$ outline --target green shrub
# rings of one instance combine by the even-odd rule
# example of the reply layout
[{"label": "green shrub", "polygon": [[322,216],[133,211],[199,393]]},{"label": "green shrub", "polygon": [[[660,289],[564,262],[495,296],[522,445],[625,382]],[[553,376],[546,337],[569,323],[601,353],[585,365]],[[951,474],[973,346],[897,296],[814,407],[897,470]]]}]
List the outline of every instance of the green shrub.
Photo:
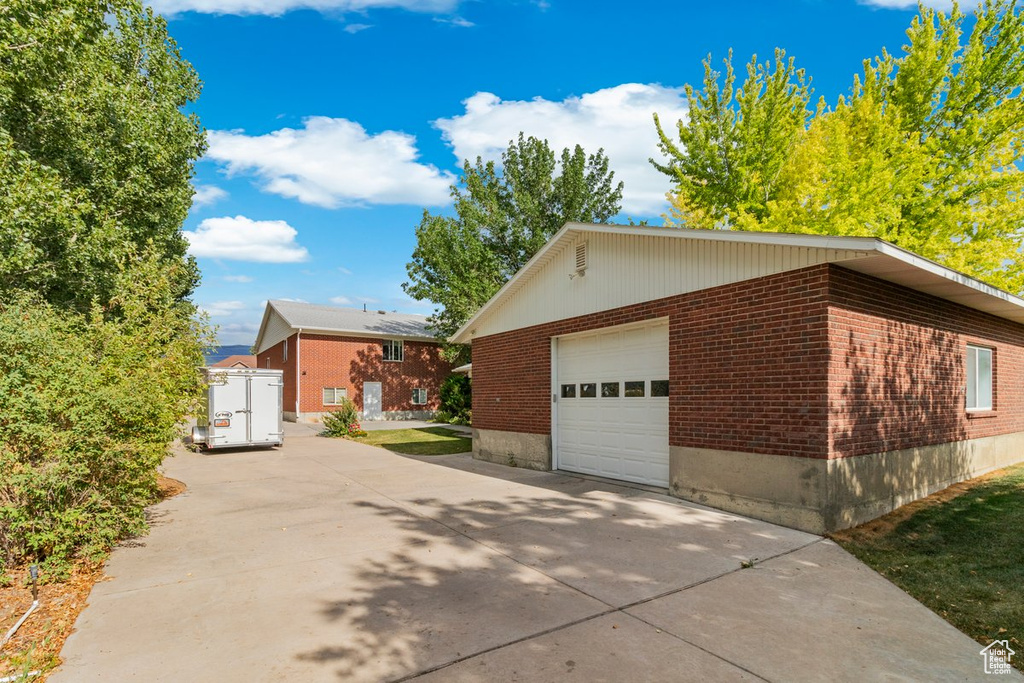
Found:
[{"label": "green shrub", "polygon": [[324,429],[322,435],[333,437],[352,436],[354,431],[361,431],[358,419],[358,411],[354,403],[349,398],[343,398],[338,408],[333,411],[326,413],[323,418]]},{"label": "green shrub", "polygon": [[[471,379],[467,376],[460,374],[453,374],[444,380],[440,388],[440,407],[439,414],[443,413],[448,419],[446,421],[456,424],[464,424],[472,407]],[[460,419],[464,422],[455,422]]]},{"label": "green shrub", "polygon": [[201,363],[206,329],[189,315],[192,306],[173,303],[167,276],[144,265],[122,276],[122,292],[107,307],[82,314],[59,310],[29,295],[17,295],[0,305],[0,579],[14,565],[27,561],[39,563],[47,579],[62,577],[76,557],[100,558],[117,540],[146,530],[144,507],[155,499],[157,469],[184,418],[195,406],[202,385],[196,369]]}]

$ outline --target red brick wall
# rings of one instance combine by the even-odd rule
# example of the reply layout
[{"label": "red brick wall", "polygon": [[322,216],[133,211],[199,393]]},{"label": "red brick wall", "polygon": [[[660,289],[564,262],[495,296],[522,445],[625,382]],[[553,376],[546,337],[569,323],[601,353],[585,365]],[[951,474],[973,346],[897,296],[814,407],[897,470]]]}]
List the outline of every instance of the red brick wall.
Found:
[{"label": "red brick wall", "polygon": [[274,346],[257,355],[257,363],[259,368],[267,368],[283,370],[283,394],[282,399],[284,412],[296,412],[296,361],[295,357],[296,345],[296,334],[287,339],[288,345],[288,354],[287,361],[284,360],[284,341],[280,342]]},{"label": "red brick wall", "polygon": [[[405,341],[403,362],[383,361],[382,339],[303,334],[301,341],[302,399],[301,412],[321,412],[334,408],[322,405],[322,388],[327,387],[346,387],[348,397],[362,410],[362,382],[380,382],[382,386],[382,411],[436,410],[439,405],[439,390],[441,382],[451,373],[451,365],[441,358],[439,345],[427,342]],[[426,388],[428,394],[427,405],[412,405],[412,388]]]},{"label": "red brick wall", "polygon": [[[831,276],[829,332],[832,350],[830,365],[830,438],[833,457],[852,456],[1024,431],[1024,326],[912,290],[833,266]],[[981,414],[965,411],[965,350],[968,342],[993,348],[993,411]]]},{"label": "red brick wall", "polygon": [[828,267],[817,266],[683,295],[670,322],[670,445],[783,455],[828,457],[827,371],[828,361],[827,336]]},{"label": "red brick wall", "polygon": [[[550,433],[550,337],[667,316],[670,320],[670,445],[821,458],[859,455],[1024,431],[1024,326],[831,265],[822,265],[476,339],[473,343],[473,418],[477,428],[541,434]],[[964,408],[964,355],[967,341],[994,348],[994,412],[968,416]]]},{"label": "red brick wall", "polygon": [[473,341],[473,422],[479,428],[542,434],[550,433],[550,337],[662,317],[670,318],[670,443],[674,445],[822,457],[827,457],[827,267],[819,266],[743,283],[734,284],[480,338]]}]

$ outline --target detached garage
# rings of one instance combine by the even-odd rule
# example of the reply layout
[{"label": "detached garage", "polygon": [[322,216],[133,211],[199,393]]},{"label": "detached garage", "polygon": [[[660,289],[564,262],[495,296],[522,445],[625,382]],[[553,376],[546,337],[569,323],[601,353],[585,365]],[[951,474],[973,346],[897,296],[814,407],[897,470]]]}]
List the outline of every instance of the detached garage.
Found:
[{"label": "detached garage", "polygon": [[597,225],[568,224],[451,338],[473,346],[474,456],[497,463],[574,472],[667,488],[672,495],[814,532],[856,525],[951,484],[1024,459],[1024,300],[876,239]]}]

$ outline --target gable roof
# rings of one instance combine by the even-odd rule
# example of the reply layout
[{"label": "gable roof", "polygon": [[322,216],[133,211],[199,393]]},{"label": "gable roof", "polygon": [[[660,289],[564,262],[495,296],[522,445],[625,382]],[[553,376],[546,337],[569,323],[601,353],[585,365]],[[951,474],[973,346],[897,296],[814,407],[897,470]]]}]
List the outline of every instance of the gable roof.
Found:
[{"label": "gable roof", "polygon": [[[877,238],[616,225],[567,223],[489,300],[449,340],[469,344],[473,338],[611,308],[805,267],[818,263],[831,263],[1020,323],[1024,323],[1024,299],[950,269]],[[587,277],[573,279],[570,246],[590,241],[599,247]],[[597,291],[594,283],[585,284],[591,271],[598,272],[598,259],[603,256],[607,262],[600,274],[606,283],[603,297],[583,290]],[[680,260],[680,254],[687,254],[688,261]],[[607,287],[613,279],[618,287]],[[688,265],[693,272],[683,272]]]},{"label": "gable roof", "polygon": [[426,316],[374,310],[366,310],[278,300],[270,300],[267,304],[255,345],[258,354],[298,331],[316,333],[339,334],[364,337],[395,338],[429,341],[439,341],[430,332]]},{"label": "gable roof", "polygon": [[211,367],[233,367],[238,366],[248,368],[255,368],[257,363],[256,355],[232,355],[210,366]]}]

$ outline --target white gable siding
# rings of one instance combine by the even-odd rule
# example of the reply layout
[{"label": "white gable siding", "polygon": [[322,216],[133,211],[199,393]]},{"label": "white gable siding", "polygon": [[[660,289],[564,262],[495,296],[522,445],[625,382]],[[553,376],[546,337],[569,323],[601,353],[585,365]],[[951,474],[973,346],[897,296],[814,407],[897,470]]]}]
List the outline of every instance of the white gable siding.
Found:
[{"label": "white gable siding", "polygon": [[260,347],[256,350],[259,354],[272,347],[292,335],[294,331],[291,327],[275,310],[270,309],[268,318],[261,342]]},{"label": "white gable siding", "polygon": [[[667,237],[593,232],[585,234],[553,250],[545,264],[514,291],[507,292],[503,301],[475,324],[473,337],[477,338],[510,330],[755,278],[828,262],[846,261],[871,256],[871,252],[854,250],[736,242],[725,242]],[[576,276],[576,243],[587,241],[587,268],[585,276]]]}]

